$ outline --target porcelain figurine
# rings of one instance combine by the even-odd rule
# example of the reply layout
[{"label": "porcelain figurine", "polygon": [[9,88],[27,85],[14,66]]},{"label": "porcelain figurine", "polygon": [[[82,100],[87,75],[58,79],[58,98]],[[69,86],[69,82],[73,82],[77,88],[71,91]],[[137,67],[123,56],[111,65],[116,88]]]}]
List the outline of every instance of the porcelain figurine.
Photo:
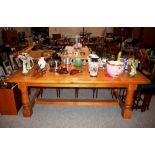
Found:
[{"label": "porcelain figurine", "polygon": [[46,60],[45,62],[44,57],[41,57],[38,62],[38,64],[41,70],[45,68],[46,64]]},{"label": "porcelain figurine", "polygon": [[129,74],[131,77],[136,75],[137,74],[136,67],[136,63],[134,59],[132,60],[131,61],[131,70]]}]

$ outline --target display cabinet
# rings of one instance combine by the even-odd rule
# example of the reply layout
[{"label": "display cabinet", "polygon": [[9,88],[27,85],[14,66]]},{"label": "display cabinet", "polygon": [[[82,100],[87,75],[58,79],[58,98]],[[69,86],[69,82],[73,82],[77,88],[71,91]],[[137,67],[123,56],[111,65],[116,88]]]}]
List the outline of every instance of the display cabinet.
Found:
[{"label": "display cabinet", "polygon": [[2,31],[2,36],[3,42],[4,44],[8,44],[11,46],[9,47],[16,48],[17,44],[17,39],[18,39],[17,35],[17,31],[11,30],[13,31]]}]

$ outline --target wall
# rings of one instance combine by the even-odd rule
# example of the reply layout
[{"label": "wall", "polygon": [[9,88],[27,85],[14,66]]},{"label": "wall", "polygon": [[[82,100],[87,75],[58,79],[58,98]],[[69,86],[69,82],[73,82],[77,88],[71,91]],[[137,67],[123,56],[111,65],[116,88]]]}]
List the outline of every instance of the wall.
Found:
[{"label": "wall", "polygon": [[31,27],[15,27],[15,30],[18,32],[25,32],[25,37],[27,37],[31,36]]},{"label": "wall", "polygon": [[[82,27],[49,27],[49,35],[51,38],[53,33],[54,34],[59,33],[63,35],[68,35],[68,36],[72,35],[76,35],[83,31],[83,29]],[[113,32],[113,28],[108,27],[104,28],[106,27],[85,27],[84,30],[88,32],[88,33],[92,33],[91,36],[102,36],[104,32]]]},{"label": "wall", "polygon": [[49,36],[52,37],[52,34],[56,34],[59,33],[63,35],[75,35],[81,33],[79,32],[83,30],[79,27],[49,27]]}]

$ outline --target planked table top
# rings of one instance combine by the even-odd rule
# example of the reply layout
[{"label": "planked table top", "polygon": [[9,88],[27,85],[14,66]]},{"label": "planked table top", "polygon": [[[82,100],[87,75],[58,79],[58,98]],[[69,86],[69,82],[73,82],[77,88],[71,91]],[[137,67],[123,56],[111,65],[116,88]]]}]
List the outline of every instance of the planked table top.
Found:
[{"label": "planked table top", "polygon": [[[149,84],[150,82],[151,81],[139,72],[138,71],[135,77],[130,77],[128,72],[125,72],[125,71],[119,76],[114,78],[109,76],[107,73],[107,71],[100,68],[99,69],[97,77],[90,77],[88,70],[88,66],[86,65],[84,66],[75,68],[82,71],[82,73],[78,73],[74,75],[66,74],[59,74],[54,72],[50,72],[49,65],[45,74],[39,74],[36,69],[36,65],[32,70],[31,69],[27,75],[22,74],[22,70],[19,70],[10,75],[5,81],[8,82],[14,82],[18,83],[22,82],[27,83],[49,83],[68,84],[95,84],[110,84],[108,85],[116,84],[120,85],[137,84]],[[69,67],[70,70],[76,67],[70,65]]]}]

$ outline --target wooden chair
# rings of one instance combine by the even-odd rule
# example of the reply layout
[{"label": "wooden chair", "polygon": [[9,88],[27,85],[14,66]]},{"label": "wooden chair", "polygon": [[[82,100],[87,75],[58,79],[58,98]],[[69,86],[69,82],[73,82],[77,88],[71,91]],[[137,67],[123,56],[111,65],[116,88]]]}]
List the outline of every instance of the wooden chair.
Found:
[{"label": "wooden chair", "polygon": [[151,84],[145,85],[138,85],[138,87],[134,94],[133,109],[141,109],[142,112],[146,111],[144,110],[149,110],[149,106],[151,101],[152,95],[155,94],[155,63],[154,66],[152,70],[152,72],[150,72],[148,70],[150,70],[150,69],[147,70],[147,76],[146,74],[146,76],[151,80]]},{"label": "wooden chair", "polygon": [[137,54],[137,58],[139,61],[140,62],[138,66],[138,70],[144,74],[144,75],[149,76],[152,74],[152,68],[149,57],[147,53],[146,49],[141,49]]},{"label": "wooden chair", "polygon": [[[141,109],[142,112],[149,110],[149,106],[151,101],[152,95],[155,94],[155,63],[151,62],[145,50],[144,49],[139,51],[137,59],[138,58],[140,62],[140,63],[138,67],[138,70],[147,77],[151,80],[151,84],[145,85],[138,85],[138,87],[136,91],[134,93],[134,97],[132,109]],[[125,88],[120,88],[122,89],[118,89],[112,90],[112,97],[114,97],[122,101],[123,102],[125,101],[126,93],[127,93]]]},{"label": "wooden chair", "polygon": [[[151,101],[152,95],[155,94],[155,64],[153,70],[152,68],[152,73],[149,74],[149,78],[147,73],[147,75],[146,76],[151,80],[151,84],[145,85],[138,85],[138,87],[136,91],[134,93],[134,97],[132,109],[134,109],[132,110],[137,109],[135,110],[140,109],[142,113],[143,112],[147,110],[149,110],[149,106]],[[126,95],[126,89],[120,89],[116,96],[120,98],[119,99],[123,102],[124,102]]]},{"label": "wooden chair", "polygon": [[[96,98],[99,96],[98,95],[98,89],[96,88],[92,88],[93,94],[93,98],[97,97]],[[82,88],[75,88],[75,98],[78,98],[79,94],[79,89],[84,89]]]},{"label": "wooden chair", "polygon": [[134,95],[133,107],[131,108],[138,110],[136,109],[141,109],[142,113],[143,112],[147,110],[149,110],[149,106],[151,101],[152,95],[155,94],[155,82],[150,83],[152,84],[146,85],[139,85],[137,89],[134,94]]}]

